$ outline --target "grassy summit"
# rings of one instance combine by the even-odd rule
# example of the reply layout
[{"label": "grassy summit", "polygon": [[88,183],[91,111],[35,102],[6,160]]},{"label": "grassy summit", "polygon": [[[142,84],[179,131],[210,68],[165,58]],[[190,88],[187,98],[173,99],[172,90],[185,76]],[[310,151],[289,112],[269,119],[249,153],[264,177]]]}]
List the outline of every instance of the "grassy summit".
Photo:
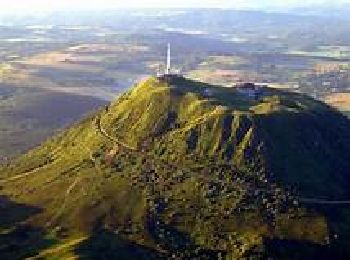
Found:
[{"label": "grassy summit", "polygon": [[[348,221],[345,209],[340,209],[337,215],[327,209],[300,204],[299,198],[344,199],[349,198],[350,140],[350,124],[347,119],[323,104],[302,95],[267,89],[256,99],[249,98],[230,88],[209,85],[178,77],[166,82],[153,77],[143,81],[109,105],[19,158],[12,164],[0,169],[0,205],[6,214],[0,215],[0,255],[6,258],[36,256],[42,259],[55,257],[110,258],[126,259],[137,258],[205,258],[263,256],[271,255],[281,257],[294,253],[295,257],[330,253],[328,243],[346,249]],[[333,241],[333,233],[337,233],[338,241]]]}]

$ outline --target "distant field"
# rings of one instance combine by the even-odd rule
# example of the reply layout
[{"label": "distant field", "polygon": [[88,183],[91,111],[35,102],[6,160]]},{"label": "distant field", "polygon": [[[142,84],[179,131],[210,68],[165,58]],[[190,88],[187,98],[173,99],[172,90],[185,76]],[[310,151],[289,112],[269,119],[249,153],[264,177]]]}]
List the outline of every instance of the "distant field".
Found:
[{"label": "distant field", "polygon": [[216,56],[210,56],[203,61],[203,62],[199,64],[199,67],[206,68],[218,68],[227,67],[231,68],[235,66],[244,65],[245,65],[249,63],[249,61],[241,57],[237,56],[227,56],[223,55],[219,56],[218,55]]},{"label": "distant field", "polygon": [[[67,48],[59,51],[47,52],[24,58],[11,64],[17,71],[6,78],[5,82],[12,85],[29,87],[32,86],[56,91],[60,92],[91,96],[109,100],[113,99],[117,93],[128,87],[144,73],[147,68],[140,63],[139,68],[140,72],[136,71],[134,67],[138,59],[143,56],[140,53],[148,51],[148,47],[141,45],[121,44],[117,45],[99,44],[84,44]],[[131,63],[132,59],[135,59],[134,64]]]},{"label": "distant field", "polygon": [[12,68],[13,67],[7,64],[0,64],[0,79],[9,73],[10,73],[10,72]]},{"label": "distant field", "polygon": [[297,82],[289,82],[287,83],[270,83],[267,85],[271,88],[286,90],[294,90],[299,88],[299,86]]},{"label": "distant field", "polygon": [[326,97],[325,102],[335,107],[341,111],[348,113],[350,113],[350,93],[334,93],[336,94],[332,94]]},{"label": "distant field", "polygon": [[230,85],[235,82],[239,81],[256,82],[261,82],[262,79],[261,76],[254,72],[248,71],[231,70],[219,69],[197,69],[191,71],[187,74],[188,76],[197,80],[212,84],[215,84]]},{"label": "distant field", "polygon": [[297,55],[308,56],[312,56],[326,58],[345,59],[349,59],[350,57],[350,46],[319,46],[319,47],[312,51],[292,51],[288,52],[288,54]]}]

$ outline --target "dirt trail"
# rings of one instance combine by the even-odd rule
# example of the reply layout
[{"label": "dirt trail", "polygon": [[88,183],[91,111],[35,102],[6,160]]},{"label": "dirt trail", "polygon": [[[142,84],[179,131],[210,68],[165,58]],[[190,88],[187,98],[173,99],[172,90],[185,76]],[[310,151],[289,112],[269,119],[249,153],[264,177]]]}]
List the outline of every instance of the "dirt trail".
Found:
[{"label": "dirt trail", "polygon": [[98,118],[95,118],[95,126],[99,133],[111,141],[116,143],[125,148],[132,151],[136,151],[137,150],[136,148],[129,145],[121,141],[117,138],[113,137],[110,135],[109,135],[107,131],[102,127],[100,117],[96,117]]},{"label": "dirt trail", "polygon": [[24,173],[14,176],[5,179],[1,179],[0,182],[0,184],[7,184],[5,183],[16,181],[20,179],[25,178],[41,170],[48,168],[57,162],[56,160],[54,163],[45,164],[44,166],[41,166]]},{"label": "dirt trail", "polygon": [[51,220],[46,223],[46,226],[51,226],[54,221],[61,215],[65,208],[67,203],[67,200],[70,195],[70,194],[79,182],[80,180],[80,176],[78,173],[75,179],[70,185],[67,189],[64,195],[63,202],[61,206],[57,212],[51,219]]}]

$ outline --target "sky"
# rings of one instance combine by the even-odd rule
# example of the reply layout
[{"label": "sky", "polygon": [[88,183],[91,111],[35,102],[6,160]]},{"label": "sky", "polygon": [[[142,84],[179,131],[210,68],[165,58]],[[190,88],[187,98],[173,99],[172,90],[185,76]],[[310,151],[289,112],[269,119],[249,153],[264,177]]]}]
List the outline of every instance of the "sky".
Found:
[{"label": "sky", "polygon": [[[222,8],[251,9],[259,9],[290,8],[305,6],[324,4],[331,1],[327,0],[0,0],[1,12],[20,13],[26,13],[36,11],[46,11],[66,9],[72,10],[81,9],[94,9],[127,8],[170,8],[193,7],[217,7]],[[334,0],[330,3],[335,4],[350,3],[350,0]]]}]

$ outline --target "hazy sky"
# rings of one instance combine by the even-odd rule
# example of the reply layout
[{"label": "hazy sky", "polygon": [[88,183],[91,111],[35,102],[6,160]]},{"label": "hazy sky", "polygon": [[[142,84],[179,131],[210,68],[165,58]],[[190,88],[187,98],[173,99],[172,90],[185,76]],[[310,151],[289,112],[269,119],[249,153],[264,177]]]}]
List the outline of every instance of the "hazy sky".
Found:
[{"label": "hazy sky", "polygon": [[[327,0],[175,0],[99,0],[0,0],[1,11],[20,12],[26,12],[63,9],[82,9],[113,8],[138,7],[142,8],[147,7],[166,7],[164,8],[173,7],[211,7],[234,8],[280,8],[323,4],[331,1]],[[350,3],[350,0],[332,0],[331,4],[340,3]]]}]

